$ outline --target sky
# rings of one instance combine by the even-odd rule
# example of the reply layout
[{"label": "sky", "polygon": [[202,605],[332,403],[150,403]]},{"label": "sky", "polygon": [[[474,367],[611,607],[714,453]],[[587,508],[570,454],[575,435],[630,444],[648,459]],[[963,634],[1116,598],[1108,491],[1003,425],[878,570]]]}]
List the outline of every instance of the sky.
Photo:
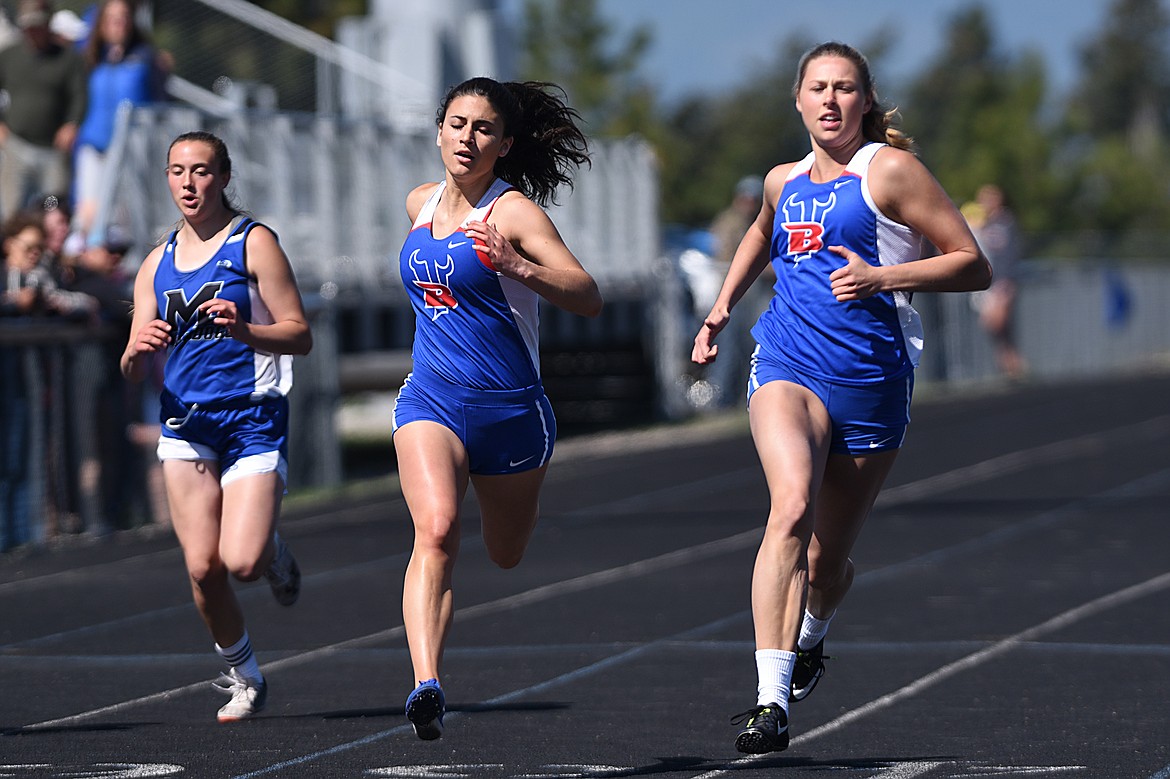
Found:
[{"label": "sky", "polygon": [[[738,86],[754,68],[775,60],[771,48],[783,43],[791,33],[800,33],[816,41],[837,39],[861,48],[884,23],[898,32],[888,56],[872,64],[882,97],[898,99],[897,90],[937,56],[947,21],[958,11],[978,2],[990,13],[996,43],[1005,54],[1014,55],[1030,49],[1042,54],[1053,94],[1063,94],[1073,87],[1078,73],[1078,50],[1102,25],[1112,0],[597,0],[600,13],[620,34],[642,24],[649,25],[654,41],[643,60],[642,77],[661,88],[660,95],[667,105],[692,92],[710,93]],[[505,8],[519,8],[520,0],[505,0]]]}]

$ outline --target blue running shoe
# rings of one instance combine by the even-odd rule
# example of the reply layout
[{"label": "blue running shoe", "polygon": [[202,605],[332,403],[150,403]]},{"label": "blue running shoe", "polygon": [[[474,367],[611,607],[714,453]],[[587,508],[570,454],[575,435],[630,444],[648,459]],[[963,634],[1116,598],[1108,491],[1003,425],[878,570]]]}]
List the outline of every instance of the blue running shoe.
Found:
[{"label": "blue running shoe", "polygon": [[443,723],[443,716],[445,712],[445,697],[436,679],[431,679],[420,683],[408,697],[405,706],[406,716],[413,726],[417,736],[424,741],[437,739],[442,735]]}]

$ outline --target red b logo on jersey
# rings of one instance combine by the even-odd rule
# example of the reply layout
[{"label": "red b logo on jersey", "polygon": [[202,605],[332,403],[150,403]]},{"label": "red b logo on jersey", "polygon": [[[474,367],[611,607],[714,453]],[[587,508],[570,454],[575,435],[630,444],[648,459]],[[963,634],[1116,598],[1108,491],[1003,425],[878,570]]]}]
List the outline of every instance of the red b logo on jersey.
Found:
[{"label": "red b logo on jersey", "polygon": [[458,302],[455,298],[450,288],[445,285],[436,283],[417,280],[413,283],[423,291],[424,303],[427,308],[439,308],[452,309],[458,307]]},{"label": "red b logo on jersey", "polygon": [[792,256],[807,255],[821,250],[824,246],[823,240],[824,228],[820,223],[812,222],[794,222],[782,224],[788,236],[788,248],[787,253]]}]

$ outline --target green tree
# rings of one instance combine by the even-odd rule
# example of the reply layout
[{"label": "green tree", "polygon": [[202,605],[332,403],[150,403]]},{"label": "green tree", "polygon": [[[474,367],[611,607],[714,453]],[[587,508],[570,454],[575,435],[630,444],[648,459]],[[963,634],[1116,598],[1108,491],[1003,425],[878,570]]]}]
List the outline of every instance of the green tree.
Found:
[{"label": "green tree", "polygon": [[618,138],[635,132],[649,137],[658,135],[655,118],[656,106],[652,91],[633,76],[652,38],[647,27],[639,27],[623,40],[617,42],[613,26],[599,15],[596,0],[526,0],[521,35],[521,78],[553,82],[565,89],[574,108],[582,115],[589,135]]},{"label": "green tree", "polygon": [[[665,221],[703,227],[730,201],[736,181],[744,175],[764,175],[775,165],[801,158],[810,151],[808,134],[795,108],[793,85],[800,56],[817,42],[807,34],[798,32],[777,43],[770,58],[749,69],[744,82],[724,95],[694,95],[672,111],[667,119],[669,132],[659,150],[662,160],[663,213]],[[875,70],[880,70],[880,62],[893,40],[893,31],[883,29],[862,46]]]},{"label": "green tree", "polygon": [[736,181],[744,175],[763,175],[776,164],[798,158],[808,152],[808,137],[795,110],[791,87],[796,61],[809,46],[804,38],[791,38],[780,46],[775,58],[751,70],[752,75],[745,83],[724,95],[694,95],[673,109],[666,122],[670,130],[659,150],[662,163],[663,216],[666,221],[704,227],[730,201]]},{"label": "green tree", "polygon": [[1170,57],[1167,49],[1170,20],[1161,0],[1115,0],[1106,15],[1107,23],[1097,38],[1086,44],[1081,51],[1082,76],[1070,107],[1073,124],[1096,138],[1108,138],[1123,134],[1134,136],[1165,133],[1170,117]]},{"label": "green tree", "polygon": [[1051,128],[1045,126],[1043,115],[1046,79],[1039,57],[1031,52],[1013,58],[998,51],[987,13],[983,7],[975,4],[953,15],[948,25],[939,57],[910,85],[908,102],[903,110],[904,128],[916,139],[922,158],[952,197],[961,202],[973,196],[980,185],[991,182],[1002,187],[1025,229],[1037,230],[1050,224],[1056,210],[1051,205],[1062,188],[1061,180],[1052,174],[1053,144]]},{"label": "green tree", "polygon": [[1170,119],[1170,57],[1167,50],[1170,21],[1161,0],[1114,0],[1106,15],[1108,22],[1081,51],[1081,76],[1067,108],[1064,127],[1068,166],[1073,172],[1074,187],[1067,201],[1070,218],[1082,232],[1080,242],[1103,254],[1164,257],[1165,225],[1170,224],[1170,205],[1164,185],[1170,173],[1170,148],[1166,136]]}]

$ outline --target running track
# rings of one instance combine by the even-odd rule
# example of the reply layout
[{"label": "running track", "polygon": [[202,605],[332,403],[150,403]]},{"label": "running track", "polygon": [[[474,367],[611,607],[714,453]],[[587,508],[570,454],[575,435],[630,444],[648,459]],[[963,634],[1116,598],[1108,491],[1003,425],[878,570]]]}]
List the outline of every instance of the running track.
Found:
[{"label": "running track", "polygon": [[789,751],[750,759],[734,752],[729,717],[755,703],[748,584],[767,503],[762,478],[742,417],[734,415],[674,428],[562,441],[544,492],[544,517],[522,566],[503,573],[486,561],[471,511],[456,580],[457,611],[444,674],[450,709],[441,741],[418,742],[403,719],[402,702],[412,685],[398,607],[411,530],[391,478],[324,499],[291,499],[283,528],[305,571],[303,598],[291,610],[278,607],[262,582],[240,588],[253,642],[270,683],[269,710],[258,720],[220,727],[213,715],[224,699],[208,687],[220,668],[189,598],[178,551],[169,533],[140,534],[0,562],[0,777],[687,777],[1123,777],[1170,778],[1170,373],[1150,373],[1109,382],[1086,382],[917,401],[909,440],[857,550],[858,578],[828,640],[829,670],[814,695],[794,707]]}]

